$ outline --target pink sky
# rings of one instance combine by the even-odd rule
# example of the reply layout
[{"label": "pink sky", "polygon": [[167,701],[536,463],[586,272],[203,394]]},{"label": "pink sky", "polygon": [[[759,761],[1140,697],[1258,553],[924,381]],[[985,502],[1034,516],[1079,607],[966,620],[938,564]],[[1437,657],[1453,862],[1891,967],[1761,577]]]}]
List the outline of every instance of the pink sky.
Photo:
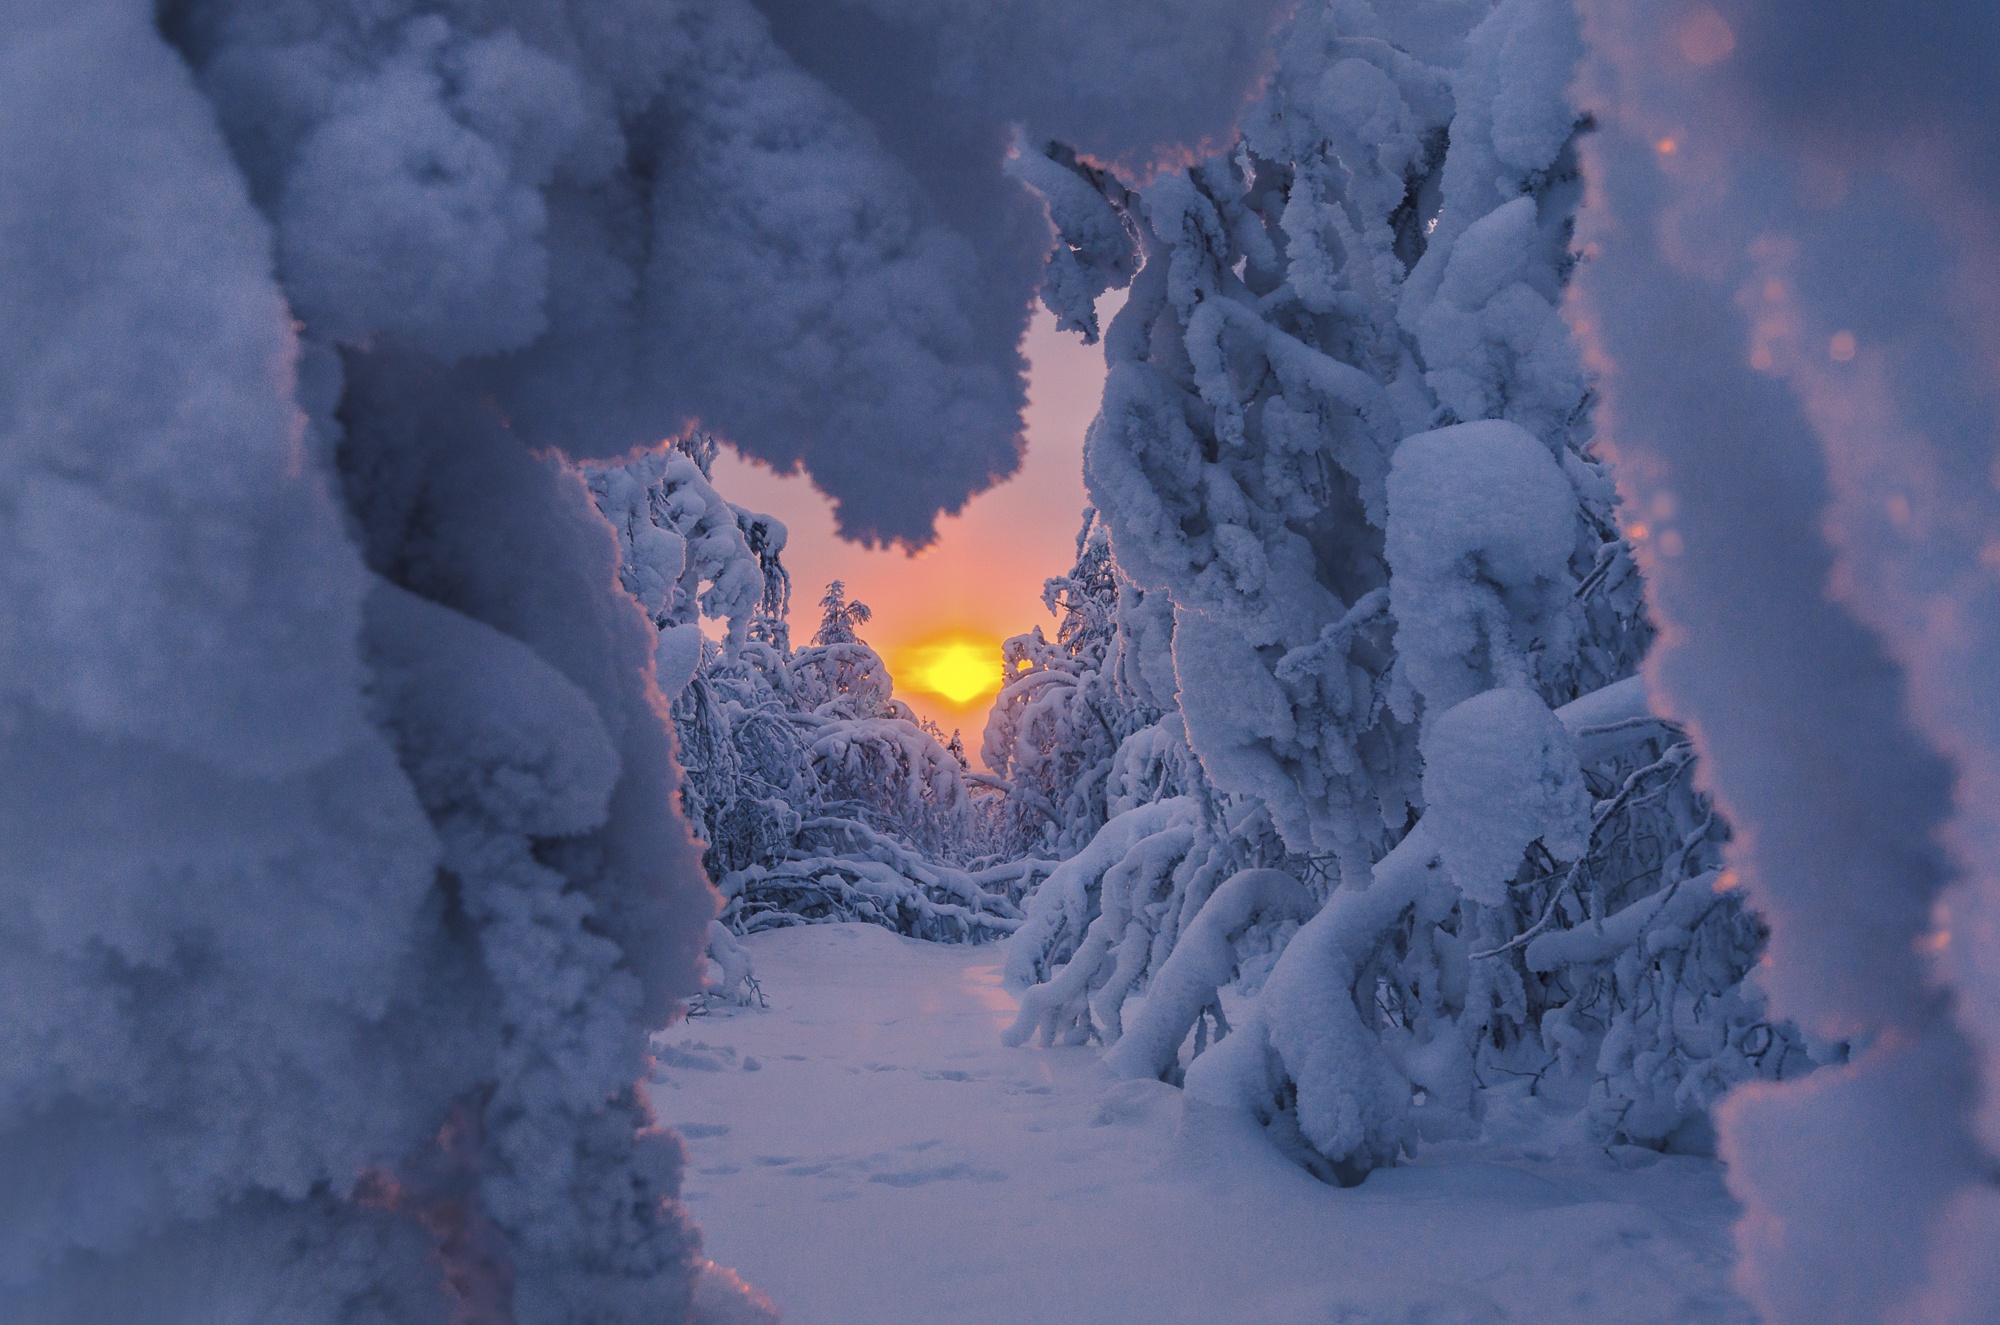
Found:
[{"label": "pink sky", "polygon": [[896,679],[896,695],[947,730],[962,728],[975,765],[990,693],[961,706],[916,688],[909,650],[946,637],[972,637],[990,649],[997,679],[999,641],[1040,624],[1051,635],[1053,622],[1039,600],[1044,579],[1068,571],[1085,496],[1080,469],[1084,434],[1098,407],[1105,372],[1101,346],[1084,347],[1075,335],[1057,331],[1048,313],[1038,309],[1023,346],[1030,365],[1026,458],[1017,477],[973,499],[959,515],[940,520],[938,542],[914,558],[898,550],[867,550],[836,537],[830,505],[802,475],[782,477],[725,449],[715,462],[715,485],[730,501],[783,519],[791,533],[785,559],[794,580],[792,623],[795,642],[805,644],[818,624],[818,602],[827,581],[837,578],[875,613],[862,636],[883,655]]}]

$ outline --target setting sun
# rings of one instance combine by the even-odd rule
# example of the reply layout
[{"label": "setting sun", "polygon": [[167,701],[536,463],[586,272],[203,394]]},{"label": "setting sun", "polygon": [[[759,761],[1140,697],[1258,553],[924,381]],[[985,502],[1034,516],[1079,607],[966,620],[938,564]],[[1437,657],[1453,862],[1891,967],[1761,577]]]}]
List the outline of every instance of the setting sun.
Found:
[{"label": "setting sun", "polygon": [[894,669],[898,686],[939,696],[955,706],[964,707],[1000,689],[999,649],[997,642],[982,637],[960,634],[918,642],[903,649]]}]

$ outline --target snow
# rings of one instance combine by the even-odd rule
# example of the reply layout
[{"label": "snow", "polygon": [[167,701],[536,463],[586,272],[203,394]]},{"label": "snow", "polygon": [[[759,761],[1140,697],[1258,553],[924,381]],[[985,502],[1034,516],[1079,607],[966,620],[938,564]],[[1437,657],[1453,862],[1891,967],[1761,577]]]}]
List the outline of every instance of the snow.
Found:
[{"label": "snow", "polygon": [[[0,33],[0,1035],[0,1318],[30,1322],[575,1325],[769,1320],[757,1289],[697,1252],[703,1235],[807,1320],[1746,1321],[1730,1275],[1772,1325],[1991,1325],[2000,1211],[2000,594],[1993,365],[2000,360],[2000,176],[1990,115],[2000,18],[1964,0],[1917,24],[1853,1],[1761,15],[1743,0],[1337,0],[1288,6],[1211,0],[370,0],[16,0]],[[1023,324],[1037,270],[1065,323],[1094,335],[1096,296],[1128,286],[1087,462],[1094,500],[1057,640],[1012,640],[993,780],[910,719],[835,582],[817,644],[790,650],[780,527],[714,492],[704,418],[754,458],[809,471],[854,537],[908,544],[1020,464]]]},{"label": "snow", "polygon": [[[1353,997],[1369,958],[1406,911],[1418,901],[1439,873],[1436,845],[1425,821],[1421,822],[1376,865],[1368,888],[1338,890],[1287,946],[1239,1030],[1190,1064],[1187,1080],[1189,1095],[1256,1116],[1278,1145],[1322,1177],[1351,1187],[1372,1168],[1389,1164],[1415,1141],[1411,1083]],[[1290,1083],[1295,1105],[1288,1113],[1280,1104]]]},{"label": "snow", "polygon": [[1576,497],[1552,451],[1521,426],[1500,420],[1481,420],[1411,436],[1398,446],[1387,484],[1388,515],[1386,541],[1401,674],[1434,715],[1494,684],[1526,686],[1532,677],[1531,645],[1538,651],[1553,645],[1575,588],[1568,564],[1576,542]]},{"label": "snow", "polygon": [[[663,632],[695,623],[698,615],[727,621],[729,643],[740,646],[765,593],[765,574],[739,522],[739,511],[717,493],[697,460],[679,448],[648,452],[618,466],[588,467],[585,472],[595,505],[611,522],[620,542],[620,581]],[[663,637],[658,651],[679,663],[687,645],[680,640],[670,645]],[[781,549],[785,533],[783,525],[763,517]],[[672,698],[682,687],[662,685],[662,693]],[[712,453],[712,439],[697,434],[689,443],[707,442]]]},{"label": "snow", "polygon": [[1589,845],[1592,799],[1583,779],[1574,741],[1563,723],[1532,690],[1503,686],[1472,697],[1438,715],[1423,736],[1425,815],[1446,866],[1461,891],[1478,902],[1499,906],[1528,846],[1539,839],[1557,860],[1574,861]]},{"label": "snow", "polygon": [[1237,969],[1235,944],[1257,917],[1278,917],[1296,924],[1309,919],[1312,909],[1307,891],[1291,876],[1273,868],[1241,871],[1218,886],[1181,932],[1171,952],[1151,978],[1136,1017],[1105,1058],[1109,1068],[1116,1076],[1139,1079],[1158,1079],[1175,1066],[1178,1052],[1187,1035],[1234,977]]},{"label": "snow", "polygon": [[1085,847],[1056,868],[1035,892],[1026,909],[1026,921],[1008,947],[1007,968],[1009,981],[1024,985],[1046,974],[1077,949],[1093,919],[1094,902],[1106,872],[1116,867],[1136,844],[1191,821],[1193,806],[1182,798],[1169,798],[1133,808],[1113,818]]},{"label": "snow", "polygon": [[1772,932],[1758,975],[1774,1011],[1819,1034],[1852,1037],[1852,1061],[1784,1087],[1741,1090],[1718,1110],[1722,1141],[1745,1204],[1743,1283],[1773,1325],[1915,1319],[1934,1325],[1992,1321],[1994,1302],[1975,1287],[1994,1263],[1992,1174],[2000,1143],[2000,1023],[1994,961],[2000,853],[2000,734],[1992,680],[2000,666],[2000,492],[1993,483],[1995,274],[2000,268],[1993,116],[1965,111],[1993,102],[2000,13],[1978,0],[1927,6],[1920,19],[1881,5],[1656,7],[1594,0],[1582,6],[1592,51],[1579,87],[1600,128],[1582,148],[1593,189],[1578,235],[1587,246],[1573,315],[1604,386],[1601,421],[1629,507],[1649,531],[1648,605],[1664,629],[1651,674],[1663,710],[1688,724],[1717,802],[1738,828],[1724,862]]},{"label": "snow", "polygon": [[1319,1183],[1279,1155],[1250,1123],[1152,1080],[1117,1081],[1092,1048],[1005,1049],[998,1037],[1017,1012],[990,947],[924,944],[864,925],[826,925],[763,933],[746,940],[771,1003],[769,1011],[722,1009],[664,1033],[655,1109],[685,1135],[690,1161],[684,1199],[706,1232],[706,1253],[769,1293],[789,1325],[1116,1324],[1403,1325],[1532,1321],[1539,1325],[1749,1325],[1751,1314],[1728,1290],[1728,1225],[1735,1212],[1713,1161],[1622,1148],[1533,1156],[1508,1146],[1434,1147],[1345,1191]]}]

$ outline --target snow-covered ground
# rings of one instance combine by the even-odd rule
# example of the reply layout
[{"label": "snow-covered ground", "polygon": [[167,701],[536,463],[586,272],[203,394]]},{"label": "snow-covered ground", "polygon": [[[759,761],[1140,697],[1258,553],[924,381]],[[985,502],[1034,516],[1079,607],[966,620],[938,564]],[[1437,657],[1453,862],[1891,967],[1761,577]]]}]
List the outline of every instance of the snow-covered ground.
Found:
[{"label": "snow-covered ground", "polygon": [[685,1197],[708,1237],[708,1254],[768,1292],[791,1325],[1173,1325],[1488,1325],[1704,1325],[1753,1319],[1727,1286],[1733,1209],[1712,1161],[1638,1153],[1499,1160],[1437,1150],[1346,1191],[1324,1186],[1277,1156],[1257,1134],[1155,1082],[1116,1082],[1100,1067],[1096,1048],[1006,1049],[999,1042],[1017,1003],[1000,982],[1000,948],[929,945],[858,924],[770,932],[748,941],[771,1008],[713,1013],[668,1033],[653,1096],[662,1120],[681,1128],[691,1156]]}]

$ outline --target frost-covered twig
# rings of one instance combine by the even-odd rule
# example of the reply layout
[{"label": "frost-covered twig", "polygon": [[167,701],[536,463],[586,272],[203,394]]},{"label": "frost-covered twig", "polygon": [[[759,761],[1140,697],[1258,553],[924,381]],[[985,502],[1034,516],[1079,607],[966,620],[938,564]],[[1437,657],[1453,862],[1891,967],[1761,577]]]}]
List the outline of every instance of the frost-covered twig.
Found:
[{"label": "frost-covered twig", "polygon": [[[1596,807],[1589,840],[1593,845],[1602,829],[1628,807],[1636,790],[1649,776],[1664,771],[1678,773],[1684,770],[1693,757],[1692,745],[1682,742],[1673,746],[1658,760],[1629,774],[1616,794]],[[1553,922],[1561,902],[1578,883],[1585,873],[1590,855],[1587,851],[1566,870],[1562,883],[1551,895],[1538,920],[1529,928],[1501,945],[1469,954],[1472,960],[1489,959],[1527,946]],[[1629,719],[1619,723],[1589,727],[1578,733],[1605,737],[1621,732],[1640,732],[1654,725],[1642,719]]]}]

